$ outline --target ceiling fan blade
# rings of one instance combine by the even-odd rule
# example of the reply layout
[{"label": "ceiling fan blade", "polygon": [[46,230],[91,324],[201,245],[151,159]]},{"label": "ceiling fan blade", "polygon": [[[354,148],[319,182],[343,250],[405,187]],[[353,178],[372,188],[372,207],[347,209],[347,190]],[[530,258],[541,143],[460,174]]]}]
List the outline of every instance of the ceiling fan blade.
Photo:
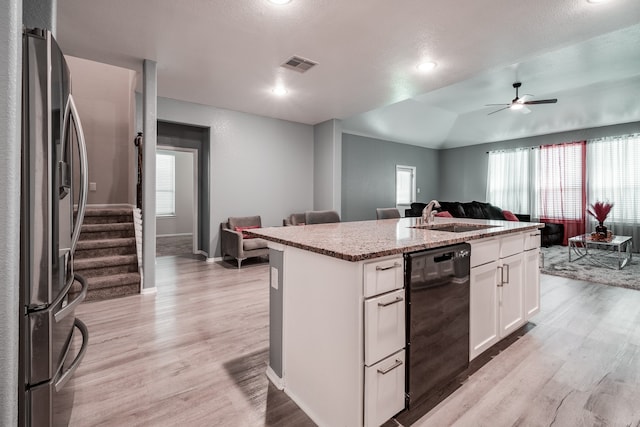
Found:
[{"label": "ceiling fan blade", "polygon": [[524,105],[528,105],[545,104],[550,104],[557,103],[557,99],[546,99],[542,100],[538,100],[528,101],[523,102]]},{"label": "ceiling fan blade", "polygon": [[[490,113],[487,114],[490,115],[491,115],[504,110],[510,108],[510,105],[509,105],[505,107],[497,110]],[[501,105],[505,105],[503,104],[498,104]]]},{"label": "ceiling fan blade", "polygon": [[485,107],[494,106],[510,106],[511,104],[500,103],[498,104],[485,104]]}]

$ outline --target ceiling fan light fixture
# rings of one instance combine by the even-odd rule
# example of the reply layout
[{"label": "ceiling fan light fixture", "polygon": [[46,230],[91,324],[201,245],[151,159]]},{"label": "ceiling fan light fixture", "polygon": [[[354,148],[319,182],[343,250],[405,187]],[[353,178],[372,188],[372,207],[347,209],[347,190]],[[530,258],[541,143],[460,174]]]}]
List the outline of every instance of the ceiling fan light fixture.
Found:
[{"label": "ceiling fan light fixture", "polygon": [[433,61],[426,61],[417,65],[416,67],[420,72],[425,73],[429,72],[433,70],[437,67],[437,63]]},{"label": "ceiling fan light fixture", "polygon": [[277,5],[283,5],[287,4],[291,2],[291,0],[267,0],[271,3]]},{"label": "ceiling fan light fixture", "polygon": [[597,4],[601,3],[605,3],[609,1],[610,0],[587,0],[588,3]]},{"label": "ceiling fan light fixture", "polygon": [[525,106],[521,103],[516,101],[517,102],[512,103],[510,107],[513,110],[520,110]]}]

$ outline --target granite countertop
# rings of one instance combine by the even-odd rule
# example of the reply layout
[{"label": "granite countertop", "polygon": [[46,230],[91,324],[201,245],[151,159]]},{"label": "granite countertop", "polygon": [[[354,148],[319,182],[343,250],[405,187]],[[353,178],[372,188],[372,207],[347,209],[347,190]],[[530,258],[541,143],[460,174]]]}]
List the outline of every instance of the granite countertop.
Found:
[{"label": "granite countertop", "polygon": [[406,218],[297,226],[273,227],[245,230],[246,233],[274,242],[349,261],[358,261],[438,247],[494,236],[537,229],[545,226],[541,223],[515,222],[495,220],[480,220],[456,218],[442,218],[436,217],[435,226],[443,224],[486,224],[494,227],[464,232],[450,232],[411,227],[421,224],[421,218]]}]

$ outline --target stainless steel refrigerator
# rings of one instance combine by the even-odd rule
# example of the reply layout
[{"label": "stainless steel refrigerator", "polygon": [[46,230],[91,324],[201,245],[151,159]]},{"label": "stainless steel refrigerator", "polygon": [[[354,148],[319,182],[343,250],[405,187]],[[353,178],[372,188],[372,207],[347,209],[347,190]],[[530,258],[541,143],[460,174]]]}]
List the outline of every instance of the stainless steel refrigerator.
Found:
[{"label": "stainless steel refrigerator", "polygon": [[[50,32],[42,30],[25,30],[23,34],[23,93],[22,132],[20,258],[20,357],[19,424],[25,426],[64,426],[68,424],[74,399],[73,388],[69,382],[85,354],[88,342],[88,329],[75,315],[76,306],[85,298],[87,289],[86,280],[73,272],[73,257],[85,211],[87,195],[87,159],[82,128],[71,93],[71,82],[68,68],[61,51]],[[75,281],[82,287],[72,298],[68,295]],[[78,332],[82,338],[74,338]]]}]

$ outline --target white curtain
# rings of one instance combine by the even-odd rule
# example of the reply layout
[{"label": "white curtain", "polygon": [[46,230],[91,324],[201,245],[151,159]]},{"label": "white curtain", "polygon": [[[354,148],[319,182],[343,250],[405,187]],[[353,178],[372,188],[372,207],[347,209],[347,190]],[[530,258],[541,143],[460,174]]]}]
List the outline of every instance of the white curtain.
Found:
[{"label": "white curtain", "polygon": [[[588,189],[587,202],[589,206],[597,201],[613,203],[614,205],[605,223],[615,234],[632,236],[636,249],[640,244],[640,134],[635,134],[615,137],[610,137],[587,141],[587,185]],[[589,216],[591,228],[595,226],[595,220]]]},{"label": "white curtain", "polygon": [[525,214],[531,213],[530,204],[530,166],[531,148],[524,148],[515,150],[495,151],[489,152],[486,200],[490,203],[504,210],[508,210],[514,213]]}]

